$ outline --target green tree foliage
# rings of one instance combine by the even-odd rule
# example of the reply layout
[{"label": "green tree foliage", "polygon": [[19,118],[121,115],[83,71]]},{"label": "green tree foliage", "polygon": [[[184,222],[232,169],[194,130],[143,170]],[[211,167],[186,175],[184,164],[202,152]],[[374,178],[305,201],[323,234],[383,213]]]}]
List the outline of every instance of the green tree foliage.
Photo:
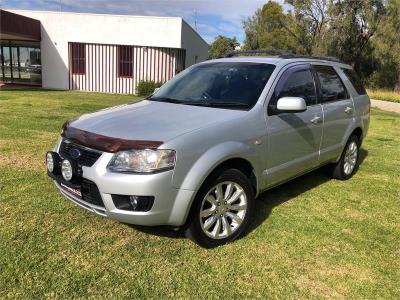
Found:
[{"label": "green tree foliage", "polygon": [[243,24],[246,37],[244,43],[244,49],[278,49],[287,50],[298,54],[334,56],[352,65],[359,74],[368,82],[370,86],[391,88],[400,86],[400,0],[285,0],[291,9],[284,11],[280,4],[270,1],[257,11],[247,20]]},{"label": "green tree foliage", "polygon": [[246,36],[244,44],[244,48],[249,50],[264,49],[278,49],[289,50],[296,53],[301,51],[302,47],[299,44],[296,35],[297,28],[295,25],[295,20],[291,14],[285,14],[281,5],[272,1],[270,1],[255,12],[255,14],[243,23]]},{"label": "green tree foliage", "polygon": [[212,59],[222,57],[226,54],[235,50],[235,48],[239,46],[240,45],[236,39],[235,37],[231,38],[220,35],[214,39],[214,40],[209,49],[209,58]]},{"label": "green tree foliage", "polygon": [[352,64],[356,71],[362,74],[366,77],[370,74],[373,68],[372,59],[372,46],[370,41],[376,32],[380,24],[385,13],[385,8],[381,0],[347,0],[345,1],[332,1],[329,8],[330,12],[329,33],[327,40],[327,46],[326,51],[328,55],[337,57],[347,63]]},{"label": "green tree foliage", "polygon": [[374,59],[376,63],[376,67],[368,81],[373,89],[381,87],[386,88],[390,88],[394,87],[395,90],[400,90],[400,0],[389,0],[387,4],[387,12],[376,32],[375,36],[371,39],[374,50]]},{"label": "green tree foliage", "polygon": [[328,21],[328,0],[286,0],[285,2],[293,7],[293,11],[289,12],[295,17],[295,24],[291,27],[295,29],[287,28],[288,32],[293,35],[293,31],[297,32],[296,36],[298,41],[303,46],[305,54],[314,55],[324,52],[321,46],[323,39],[324,33],[326,33],[326,25]]}]

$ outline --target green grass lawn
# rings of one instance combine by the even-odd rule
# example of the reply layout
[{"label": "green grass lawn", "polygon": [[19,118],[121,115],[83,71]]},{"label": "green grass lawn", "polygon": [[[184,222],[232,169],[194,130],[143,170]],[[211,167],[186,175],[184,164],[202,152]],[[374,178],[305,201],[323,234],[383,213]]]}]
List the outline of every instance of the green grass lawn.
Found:
[{"label": "green grass lawn", "polygon": [[367,92],[371,99],[387,101],[400,103],[400,92],[398,92],[386,90],[379,89],[377,90],[368,89],[368,91]]},{"label": "green grass lawn", "polygon": [[363,161],[358,172],[351,180],[344,182],[328,179],[321,170],[314,172],[261,195],[253,228],[246,236],[234,243],[211,250],[202,249],[180,235],[163,229],[151,229],[135,228],[103,218],[82,209],[62,197],[46,175],[43,155],[57,140],[62,123],[73,116],[130,101],[134,97],[128,96],[56,91],[16,90],[0,92],[0,298],[99,298],[221,298],[231,299],[248,298],[370,298],[400,299],[400,293],[400,129],[400,115],[373,109],[369,135],[363,144],[362,157]]}]

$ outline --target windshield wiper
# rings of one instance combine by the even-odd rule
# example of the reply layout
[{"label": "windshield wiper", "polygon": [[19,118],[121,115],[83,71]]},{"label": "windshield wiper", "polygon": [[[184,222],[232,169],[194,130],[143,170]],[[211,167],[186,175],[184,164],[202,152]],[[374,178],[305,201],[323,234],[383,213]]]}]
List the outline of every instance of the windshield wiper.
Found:
[{"label": "windshield wiper", "polygon": [[219,107],[241,107],[245,108],[250,106],[246,103],[240,102],[231,102],[217,101],[213,101],[206,104],[210,105],[208,106]]},{"label": "windshield wiper", "polygon": [[172,103],[176,103],[181,104],[182,102],[182,101],[177,99],[166,97],[156,97],[152,98],[148,98],[147,100],[154,101],[165,102]]},{"label": "windshield wiper", "polygon": [[249,108],[249,106],[247,103],[239,102],[214,101],[200,101],[180,100],[176,99],[167,97],[156,97],[152,98],[148,98],[148,100],[153,101],[165,102],[172,103],[187,105],[199,106],[210,107],[218,107],[222,108],[226,107],[235,108]]},{"label": "windshield wiper", "polygon": [[232,108],[249,108],[249,106],[247,103],[239,102],[234,102],[216,101],[205,101],[203,102],[191,102],[190,105],[200,106],[211,107],[218,107],[225,108],[223,107]]}]

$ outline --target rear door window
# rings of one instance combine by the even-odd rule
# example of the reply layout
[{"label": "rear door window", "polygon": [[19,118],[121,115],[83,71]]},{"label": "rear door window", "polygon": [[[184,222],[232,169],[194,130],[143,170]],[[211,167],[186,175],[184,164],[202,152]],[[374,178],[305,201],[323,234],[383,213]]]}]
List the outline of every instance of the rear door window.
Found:
[{"label": "rear door window", "polygon": [[349,98],[347,91],[345,87],[340,78],[336,72],[333,67],[329,66],[316,65],[314,67],[316,71],[319,80],[322,97],[322,102],[328,102],[344,100]]},{"label": "rear door window", "polygon": [[363,85],[361,80],[355,71],[351,69],[342,68],[342,70],[353,86],[359,95],[365,95],[367,94],[365,89]]}]

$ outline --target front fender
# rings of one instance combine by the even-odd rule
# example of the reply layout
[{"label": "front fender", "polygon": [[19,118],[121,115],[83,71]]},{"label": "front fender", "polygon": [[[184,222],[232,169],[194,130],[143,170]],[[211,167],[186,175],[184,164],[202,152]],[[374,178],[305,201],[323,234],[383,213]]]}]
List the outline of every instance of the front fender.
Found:
[{"label": "front fender", "polygon": [[177,197],[172,210],[170,218],[176,224],[183,224],[188,216],[191,206],[197,192],[211,172],[223,162],[233,158],[241,158],[247,160],[252,166],[257,175],[260,171],[257,167],[261,167],[262,163],[257,163],[258,157],[255,149],[244,143],[230,141],[219,144],[211,148],[201,155],[186,173],[186,174],[182,179],[174,177],[174,185],[178,187],[182,191],[194,191],[191,198],[183,197]]},{"label": "front fender", "polygon": [[188,171],[181,183],[179,188],[195,191],[199,189],[209,174],[219,165],[225,161],[234,158],[241,158],[247,160],[254,167],[257,160],[257,156],[255,148],[240,142],[229,141],[219,144],[211,148],[201,155]]}]

